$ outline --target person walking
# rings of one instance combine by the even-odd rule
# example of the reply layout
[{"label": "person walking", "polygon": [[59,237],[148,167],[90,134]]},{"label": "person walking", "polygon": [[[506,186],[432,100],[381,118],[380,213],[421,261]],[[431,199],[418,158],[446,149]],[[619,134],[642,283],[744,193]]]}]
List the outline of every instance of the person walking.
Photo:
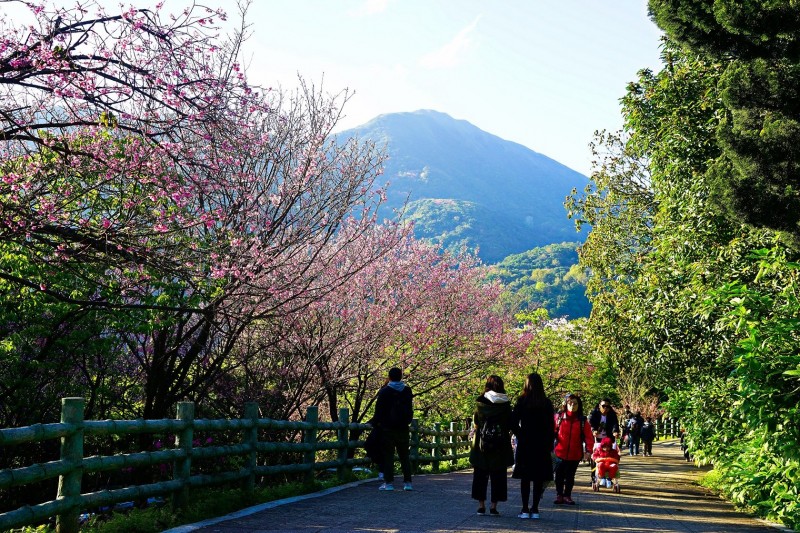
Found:
[{"label": "person walking", "polygon": [[655,427],[651,417],[647,417],[641,429],[640,436],[643,446],[644,456],[652,456],[652,447],[653,441],[656,437]]},{"label": "person walking", "polygon": [[383,452],[380,466],[384,475],[384,482],[378,489],[382,491],[393,491],[394,469],[394,456],[396,451],[400,461],[404,482],[403,490],[409,491],[413,489],[411,467],[409,455],[410,434],[409,425],[413,418],[412,389],[402,381],[403,374],[400,368],[392,367],[388,374],[389,382],[380,389],[377,396],[373,426],[380,431],[380,440]]},{"label": "person walking", "polygon": [[489,511],[490,515],[500,516],[497,507],[498,502],[507,501],[507,468],[512,465],[514,460],[510,437],[511,406],[505,390],[503,379],[496,375],[492,375],[487,378],[483,394],[476,398],[476,405],[473,417],[473,428],[474,434],[469,459],[473,469],[473,477],[471,497],[479,502],[477,515],[486,515],[487,486],[491,481],[491,505]]},{"label": "person walking", "polygon": [[[522,394],[513,408],[511,419],[511,430],[517,438],[517,444],[512,478],[520,480],[520,489],[523,508],[517,517],[524,519],[539,519],[539,503],[542,497],[546,482],[552,480],[552,461],[551,456],[555,427],[552,402],[546,397],[541,376],[535,372],[527,376]],[[533,484],[533,496],[531,501],[531,484]]]},{"label": "person walking", "polygon": [[559,411],[555,416],[556,424],[556,439],[554,451],[556,457],[555,476],[555,483],[557,495],[554,504],[576,505],[571,496],[575,478],[575,474],[581,460],[588,460],[590,452],[593,448],[594,440],[589,422],[583,414],[583,408],[581,398],[574,394],[568,394],[565,399]]},{"label": "person walking", "polygon": [[641,431],[644,420],[639,411],[638,411],[627,421],[629,435],[628,440],[629,456],[639,455],[640,448]]},{"label": "person walking", "polygon": [[[593,409],[589,416],[589,423],[591,427],[595,441],[594,449],[598,448],[601,440],[606,437],[611,438],[613,444],[619,438],[620,434],[620,423],[616,412],[613,407],[609,398],[603,398],[595,409]],[[590,473],[592,486],[596,481],[594,463]]]}]

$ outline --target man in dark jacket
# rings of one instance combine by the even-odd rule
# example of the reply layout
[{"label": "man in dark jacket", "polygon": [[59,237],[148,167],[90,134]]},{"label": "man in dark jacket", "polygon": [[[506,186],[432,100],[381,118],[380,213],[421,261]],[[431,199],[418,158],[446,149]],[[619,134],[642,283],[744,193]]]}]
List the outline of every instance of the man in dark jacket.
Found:
[{"label": "man in dark jacket", "polygon": [[402,382],[402,370],[395,367],[390,369],[388,376],[390,381],[378,391],[373,425],[381,434],[383,453],[384,482],[378,490],[389,491],[394,490],[393,484],[394,474],[394,459],[395,449],[399,458],[404,479],[404,485],[403,490],[413,490],[409,454],[410,435],[409,426],[413,417],[412,394],[412,389]]},{"label": "man in dark jacket", "polygon": [[[595,409],[592,410],[589,416],[589,421],[596,443],[599,443],[603,438],[608,437],[612,439],[613,444],[620,435],[620,426],[618,416],[614,410],[609,398],[604,398]],[[595,470],[593,467],[590,474],[593,485],[595,482]]]},{"label": "man in dark jacket", "polygon": [[589,416],[589,422],[595,437],[595,441],[598,442],[604,437],[608,437],[612,438],[612,443],[619,436],[620,428],[618,417],[611,404],[611,402],[608,398],[604,398],[600,403],[597,408],[593,409]]}]

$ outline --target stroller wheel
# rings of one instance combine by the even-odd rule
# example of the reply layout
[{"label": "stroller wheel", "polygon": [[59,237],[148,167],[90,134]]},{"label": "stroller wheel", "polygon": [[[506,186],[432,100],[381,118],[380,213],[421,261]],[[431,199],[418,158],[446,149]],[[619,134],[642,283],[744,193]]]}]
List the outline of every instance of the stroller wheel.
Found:
[{"label": "stroller wheel", "polygon": [[618,483],[615,483],[613,487],[614,492],[618,494],[619,492],[620,494],[620,487]]},{"label": "stroller wheel", "polygon": [[592,484],[592,490],[596,492],[600,491],[599,490],[599,486],[597,481],[594,481]]}]

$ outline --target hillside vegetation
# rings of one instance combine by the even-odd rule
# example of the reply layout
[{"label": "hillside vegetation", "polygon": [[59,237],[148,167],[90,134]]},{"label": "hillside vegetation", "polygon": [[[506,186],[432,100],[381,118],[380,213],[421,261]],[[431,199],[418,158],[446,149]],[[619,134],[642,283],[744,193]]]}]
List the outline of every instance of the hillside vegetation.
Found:
[{"label": "hillside vegetation", "polygon": [[516,306],[522,310],[531,310],[541,307],[547,310],[550,317],[566,317],[571,319],[589,316],[591,305],[585,293],[588,276],[586,269],[578,264],[578,256],[577,249],[580,243],[567,242],[535,248],[524,253],[511,255],[492,267],[489,279],[498,279],[507,287],[503,297],[504,303],[512,308]]}]

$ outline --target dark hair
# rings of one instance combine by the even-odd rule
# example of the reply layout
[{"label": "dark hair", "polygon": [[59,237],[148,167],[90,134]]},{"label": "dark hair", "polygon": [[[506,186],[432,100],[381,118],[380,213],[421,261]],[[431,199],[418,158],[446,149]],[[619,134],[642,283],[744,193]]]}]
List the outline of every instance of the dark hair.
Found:
[{"label": "dark hair", "polygon": [[578,395],[569,393],[571,394],[566,395],[562,404],[561,409],[562,413],[567,411],[567,401],[571,399],[576,400],[577,404],[576,414],[579,416],[583,416],[583,404],[582,399]]},{"label": "dark hair", "polygon": [[485,388],[485,392],[492,391],[499,393],[506,393],[503,380],[499,376],[495,375],[490,375],[486,381]]},{"label": "dark hair", "polygon": [[388,376],[391,382],[392,381],[400,381],[402,378],[402,371],[400,368],[394,367],[389,370]]},{"label": "dark hair", "polygon": [[537,373],[529,373],[526,379],[523,391],[519,400],[522,402],[529,408],[543,404],[546,399],[543,383],[541,376]]},{"label": "dark hair", "polygon": [[606,397],[602,399],[598,405],[598,409],[602,404],[606,404],[608,407],[609,411],[614,411],[612,403],[610,399]]}]

